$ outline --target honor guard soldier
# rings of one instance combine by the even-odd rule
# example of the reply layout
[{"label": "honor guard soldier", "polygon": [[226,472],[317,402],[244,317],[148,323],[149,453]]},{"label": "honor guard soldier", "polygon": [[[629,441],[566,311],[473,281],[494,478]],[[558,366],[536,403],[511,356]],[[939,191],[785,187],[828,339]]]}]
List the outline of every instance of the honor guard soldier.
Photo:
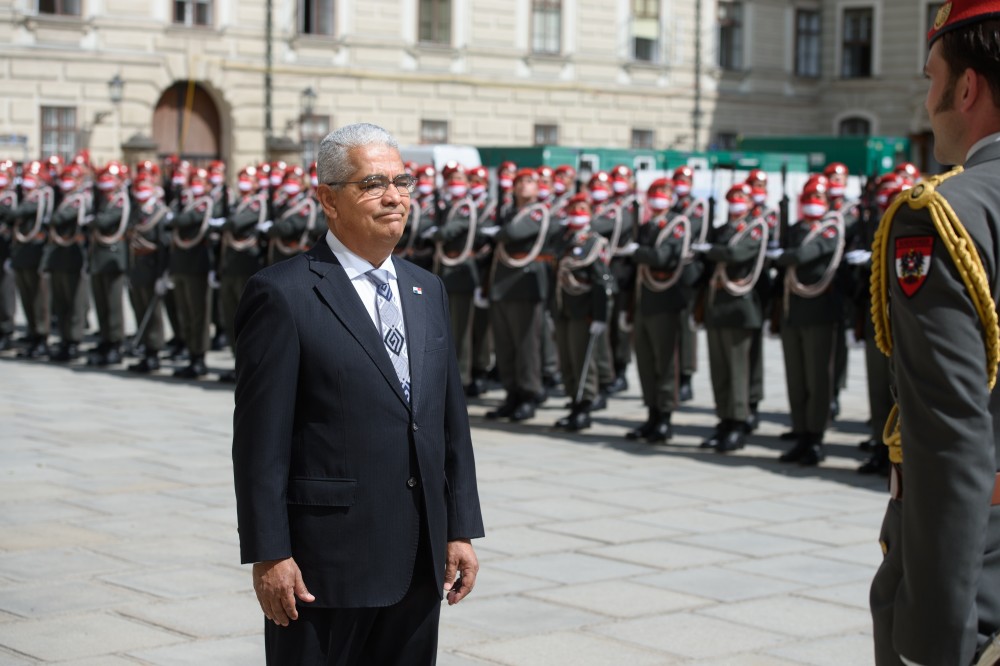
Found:
[{"label": "honor guard soldier", "polygon": [[86,182],[83,170],[76,164],[70,164],[57,179],[63,198],[51,216],[49,226],[48,243],[42,261],[42,271],[49,275],[51,291],[51,312],[57,323],[60,340],[55,352],[50,351],[50,361],[67,362],[78,358],[89,305],[88,282],[85,278],[87,267],[86,228],[94,214],[92,183]]},{"label": "honor guard soldier", "polygon": [[[546,298],[544,304],[543,329],[541,337],[542,349],[542,372],[543,386],[546,391],[555,389],[563,382],[559,366],[559,353],[555,344],[555,325],[552,312],[555,293],[554,271],[555,267],[552,262],[546,266],[549,273],[547,281],[550,286],[550,293]],[[538,187],[538,201],[549,207],[550,223],[553,229],[559,229],[562,225],[563,219],[554,213],[553,183],[554,171],[551,167],[543,165],[536,168]]]},{"label": "honor guard soldier", "polygon": [[617,287],[617,292],[610,322],[608,339],[611,347],[615,378],[605,390],[609,393],[617,393],[626,390],[628,386],[626,375],[632,355],[631,335],[632,331],[632,315],[631,308],[634,302],[635,266],[630,257],[622,254],[622,249],[634,241],[640,220],[639,207],[635,194],[633,171],[621,163],[611,170],[612,204],[618,211],[613,228],[597,226],[610,218],[606,215],[594,221],[594,230],[607,238],[612,248],[611,270]]},{"label": "honor guard soldier", "polygon": [[921,173],[920,169],[910,162],[902,162],[895,167],[894,171],[903,183],[904,187],[911,188],[921,179]]},{"label": "honor guard soldier", "polygon": [[554,426],[576,432],[591,426],[590,410],[599,392],[596,363],[593,352],[597,341],[607,328],[615,287],[610,270],[610,246],[605,238],[590,231],[591,209],[588,194],[581,193],[571,197],[566,206],[566,223],[563,236],[559,241],[559,256],[556,271],[555,309],[554,307],[556,342],[565,390],[572,400],[570,413],[556,422]]},{"label": "honor guard soldier", "polygon": [[502,405],[486,414],[487,418],[509,417],[512,421],[522,421],[534,416],[536,404],[543,399],[541,342],[544,314],[544,302],[549,292],[547,262],[551,261],[550,249],[551,237],[558,229],[552,228],[548,207],[537,201],[537,175],[534,169],[524,168],[517,172],[514,181],[514,200],[507,219],[502,219],[499,231],[495,236],[496,248],[490,279],[491,320],[496,348],[496,364],[507,395]]},{"label": "honor guard soldier", "polygon": [[750,349],[754,330],[761,328],[763,321],[759,297],[754,288],[763,268],[767,244],[767,224],[762,218],[750,219],[748,214],[752,204],[751,190],[744,182],[732,187],[726,195],[728,206],[728,223],[719,230],[713,242],[692,244],[692,249],[716,264],[710,278],[705,306],[704,323],[707,333],[709,364],[717,415],[720,420],[713,434],[701,444],[702,448],[713,448],[720,453],[741,449],[745,444],[746,426],[749,410]]},{"label": "honor guard soldier", "polygon": [[434,250],[429,248],[431,230],[437,225],[438,213],[436,181],[438,173],[433,165],[422,165],[415,168],[416,185],[408,219],[402,235],[392,254],[406,259],[428,270],[432,268]]},{"label": "honor guard soldier", "polygon": [[215,211],[216,204],[209,191],[206,169],[197,169],[191,178],[189,187],[182,192],[179,202],[181,206],[171,222],[172,229],[169,268],[180,328],[180,334],[189,351],[189,365],[174,371],[174,376],[186,379],[195,379],[206,374],[205,356],[209,345],[209,275],[212,270],[212,253],[208,237]]},{"label": "honor guard soldier", "polygon": [[[317,224],[318,205],[303,185],[304,173],[301,167],[294,167],[286,171],[281,188],[280,194],[275,197],[275,205],[278,215],[268,232],[269,239],[268,256],[268,265],[299,255],[311,247]],[[275,170],[272,164],[272,177]]]},{"label": "honor guard soldier", "polygon": [[[488,286],[485,281],[489,273],[493,258],[493,246],[488,237],[481,236],[481,242],[477,245],[476,260],[480,278],[480,287],[474,292],[473,299],[474,308],[472,338],[472,384],[465,387],[467,397],[477,397],[486,391],[488,375],[493,364],[493,346],[490,328],[489,299],[485,296],[488,292]],[[494,227],[498,226],[499,201],[491,196],[488,170],[483,165],[468,169],[470,192],[477,209],[477,223],[479,227]]]},{"label": "honor guard soldier", "polygon": [[87,353],[87,365],[103,366],[121,363],[121,345],[124,339],[124,278],[127,267],[127,245],[125,237],[131,215],[131,203],[126,184],[127,174],[125,167],[114,161],[105,166],[98,176],[97,185],[99,192],[94,220],[90,226],[88,263],[93,297],[99,326],[98,345]]},{"label": "honor guard soldier", "polygon": [[833,372],[836,336],[843,310],[841,293],[832,287],[845,247],[844,220],[839,212],[830,210],[825,179],[814,178],[807,181],[800,198],[800,220],[789,229],[786,247],[768,250],[768,256],[784,269],[781,334],[793,433],[799,435],[793,446],[778,458],[783,462],[795,462],[807,466],[816,465],[825,458],[822,446],[824,433],[828,424],[834,384]]},{"label": "honor guard soldier", "polygon": [[[746,183],[750,188],[753,203],[749,215],[750,219],[763,218],[768,225],[768,244],[770,248],[778,247],[778,238],[780,234],[779,214],[776,210],[767,206],[768,191],[767,186],[768,180],[767,173],[760,169],[752,169],[747,176]],[[763,360],[764,332],[763,328],[755,330],[751,346],[751,362],[749,395],[750,413],[747,423],[748,434],[756,430],[759,424],[758,404],[764,399],[764,373]],[[762,311],[766,320],[771,307],[772,296],[775,286],[771,276],[769,267],[765,264],[755,288],[760,299]]]},{"label": "honor guard soldier", "polygon": [[552,187],[556,200],[553,206],[554,210],[565,205],[576,192],[576,171],[574,167],[564,164],[556,167],[553,174],[552,183]]},{"label": "honor guard soldier", "polygon": [[[693,196],[694,171],[691,167],[684,165],[675,169],[672,175],[675,199],[672,209],[674,215],[683,215],[691,221],[692,242],[705,243],[708,237],[708,226],[706,219],[708,208],[706,201]],[[694,320],[695,299],[693,299],[687,311],[682,314],[678,356],[680,380],[678,398],[679,402],[690,401],[693,397],[691,378],[696,370],[697,356],[697,333]],[[701,257],[695,257],[694,262],[702,262]]]},{"label": "honor guard soldier", "polygon": [[510,219],[509,210],[513,205],[513,191],[514,179],[518,169],[517,165],[511,161],[502,161],[497,170],[498,188],[498,203],[501,212],[500,217],[504,219]]},{"label": "honor guard soldier", "polygon": [[16,286],[10,256],[13,237],[12,231],[13,213],[18,205],[17,191],[14,185],[14,168],[11,160],[0,160],[0,351],[5,351],[13,345],[14,322],[16,303]]},{"label": "honor guard soldier", "polygon": [[944,175],[929,178],[896,198],[882,219],[872,251],[872,311],[878,344],[891,358],[898,411],[887,433],[891,459],[890,499],[880,537],[884,558],[870,592],[877,664],[995,664],[1000,658],[1000,557],[1000,489],[998,479],[1000,404],[995,386],[1000,350],[996,305],[1000,294],[1000,219],[1000,15],[998,0],[952,0],[941,5],[928,37],[929,49],[924,72],[930,83],[925,103],[934,137],[934,155],[938,163],[963,165]]},{"label": "honor guard soldier", "polygon": [[[615,227],[620,209],[614,205],[611,178],[607,172],[599,171],[591,176],[586,189],[592,203],[591,229],[610,229]],[[615,385],[616,377],[609,330],[605,330],[599,337],[596,343],[595,355],[597,364],[600,393],[594,401],[592,412],[606,408],[607,396],[614,390],[626,388],[621,384]],[[618,322],[610,321],[609,328]]]},{"label": "honor guard soldier", "polygon": [[143,358],[127,367],[130,372],[147,374],[160,369],[159,353],[165,348],[162,301],[169,288],[169,280],[166,276],[169,259],[169,234],[167,230],[172,214],[169,208],[162,199],[164,191],[157,184],[158,169],[148,169],[139,174],[133,186],[134,204],[131,221],[127,234],[129,253],[128,280],[130,301],[137,324],[141,330],[137,330],[137,342],[143,350]]},{"label": "honor guard soldier", "polygon": [[687,311],[694,294],[694,286],[699,276],[700,264],[691,262],[690,245],[698,240],[693,237],[691,221],[684,216],[671,213],[674,183],[666,177],[652,181],[647,191],[646,202],[649,209],[649,219],[640,227],[633,259],[637,266],[634,312],[634,344],[643,400],[648,412],[647,420],[641,425],[627,432],[626,438],[632,440],[644,439],[652,443],[668,441],[672,437],[671,416],[678,403],[677,353],[683,314]]},{"label": "honor guard soldier", "polygon": [[29,358],[40,358],[48,354],[47,342],[50,326],[48,277],[39,271],[47,239],[47,224],[54,207],[54,193],[47,180],[48,171],[41,162],[36,160],[29,163],[22,175],[21,184],[22,196],[11,217],[12,221],[13,241],[10,259],[27,325],[26,347],[19,352],[19,356]]}]

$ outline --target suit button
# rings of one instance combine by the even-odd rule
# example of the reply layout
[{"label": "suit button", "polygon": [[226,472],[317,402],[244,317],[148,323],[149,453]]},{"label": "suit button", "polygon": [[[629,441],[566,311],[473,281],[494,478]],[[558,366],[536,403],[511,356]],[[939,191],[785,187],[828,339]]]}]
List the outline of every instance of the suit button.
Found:
[{"label": "suit button", "polygon": [[412,425],[412,431],[416,432],[419,428],[418,424],[415,421]]},{"label": "suit button", "polygon": [[413,489],[412,488],[416,487],[417,483],[416,477],[412,477],[407,480],[406,484],[409,488]]}]

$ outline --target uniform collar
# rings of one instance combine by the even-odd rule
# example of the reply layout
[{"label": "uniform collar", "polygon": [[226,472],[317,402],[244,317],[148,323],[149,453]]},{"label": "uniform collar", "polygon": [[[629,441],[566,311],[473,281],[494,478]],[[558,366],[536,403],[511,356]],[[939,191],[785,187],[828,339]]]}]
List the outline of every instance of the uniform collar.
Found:
[{"label": "uniform collar", "polygon": [[978,151],[994,143],[1000,143],[1000,131],[986,136],[978,141],[971,147],[966,156],[965,162],[967,163],[973,156]]}]

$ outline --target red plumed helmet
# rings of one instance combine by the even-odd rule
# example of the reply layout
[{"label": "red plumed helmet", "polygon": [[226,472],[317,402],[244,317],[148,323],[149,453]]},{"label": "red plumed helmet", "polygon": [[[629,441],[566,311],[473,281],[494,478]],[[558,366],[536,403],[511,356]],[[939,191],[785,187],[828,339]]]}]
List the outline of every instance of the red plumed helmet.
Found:
[{"label": "red plumed helmet", "polygon": [[827,165],[822,174],[828,178],[834,175],[841,175],[845,176],[849,175],[849,170],[845,164],[838,162],[834,162]]}]

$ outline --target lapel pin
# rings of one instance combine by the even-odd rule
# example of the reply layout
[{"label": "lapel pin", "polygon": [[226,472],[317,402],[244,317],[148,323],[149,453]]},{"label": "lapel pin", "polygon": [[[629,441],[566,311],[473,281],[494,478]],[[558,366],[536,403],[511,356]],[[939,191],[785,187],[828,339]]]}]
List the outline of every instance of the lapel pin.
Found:
[{"label": "lapel pin", "polygon": [[413,293],[418,295],[422,295],[423,292],[422,287],[414,286],[412,288]]}]

